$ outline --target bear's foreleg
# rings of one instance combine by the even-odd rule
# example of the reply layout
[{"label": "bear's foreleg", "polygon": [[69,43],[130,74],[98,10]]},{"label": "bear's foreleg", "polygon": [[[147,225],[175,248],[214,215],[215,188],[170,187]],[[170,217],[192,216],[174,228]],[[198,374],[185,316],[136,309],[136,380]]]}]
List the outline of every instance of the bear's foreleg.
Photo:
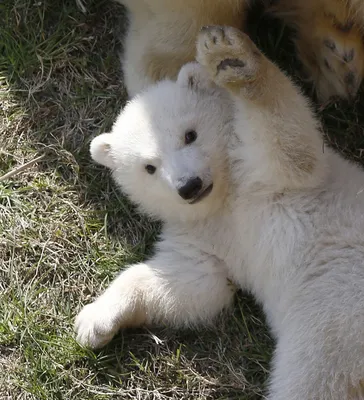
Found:
[{"label": "bear's foreleg", "polygon": [[317,122],[305,98],[286,75],[260,52],[247,35],[236,29],[229,27],[211,26],[202,29],[197,39],[197,61],[205,67],[216,84],[227,89],[231,94],[235,103],[235,130],[242,142],[241,157],[244,162],[245,182],[271,188],[273,192],[289,189],[299,189],[315,186],[321,182],[326,170],[323,149],[323,140],[319,131]]},{"label": "bear's foreleg", "polygon": [[166,324],[170,326],[192,326],[201,323],[208,323],[225,307],[231,303],[235,289],[228,280],[224,267],[216,258],[189,246],[175,246],[170,242],[165,241],[160,244],[160,249],[154,258],[147,262],[131,266],[120,274],[103,294],[92,303],[84,307],[77,317],[75,327],[79,343],[94,348],[99,348],[109,342],[119,329],[154,324]]}]

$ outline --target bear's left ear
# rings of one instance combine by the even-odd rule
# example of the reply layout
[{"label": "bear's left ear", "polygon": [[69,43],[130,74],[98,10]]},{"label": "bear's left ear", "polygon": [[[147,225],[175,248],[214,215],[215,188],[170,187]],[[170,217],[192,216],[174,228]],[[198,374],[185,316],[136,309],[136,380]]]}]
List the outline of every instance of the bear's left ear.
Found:
[{"label": "bear's left ear", "polygon": [[177,83],[181,86],[189,87],[194,90],[212,89],[216,87],[215,83],[210,79],[206,70],[199,63],[195,62],[191,62],[182,66],[177,78]]},{"label": "bear's left ear", "polygon": [[90,147],[90,151],[92,159],[98,163],[105,166],[109,168],[113,168],[114,164],[113,159],[111,155],[111,133],[104,133],[94,138],[91,142]]}]

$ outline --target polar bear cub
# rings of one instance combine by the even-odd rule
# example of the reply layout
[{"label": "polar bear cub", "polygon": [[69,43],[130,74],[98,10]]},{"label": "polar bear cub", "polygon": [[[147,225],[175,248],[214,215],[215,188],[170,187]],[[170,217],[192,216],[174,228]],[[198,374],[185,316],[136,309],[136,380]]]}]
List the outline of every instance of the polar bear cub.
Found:
[{"label": "polar bear cub", "polygon": [[118,118],[111,132],[94,138],[90,151],[94,160],[110,168],[117,183],[143,211],[164,220],[164,228],[155,256],[144,263],[133,265],[121,273],[104,293],[91,304],[85,306],[76,319],[77,338],[80,343],[95,348],[103,346],[122,328],[157,323],[181,326],[209,323],[220,311],[231,304],[234,290],[230,282],[253,293],[263,306],[277,345],[273,360],[268,400],[351,400],[364,398],[364,172],[324,146],[317,122],[306,100],[288,78],[260,52],[246,35],[233,28],[213,26],[202,29],[197,42],[197,63],[188,64],[181,69],[177,82],[163,81],[146,90],[129,103]]}]

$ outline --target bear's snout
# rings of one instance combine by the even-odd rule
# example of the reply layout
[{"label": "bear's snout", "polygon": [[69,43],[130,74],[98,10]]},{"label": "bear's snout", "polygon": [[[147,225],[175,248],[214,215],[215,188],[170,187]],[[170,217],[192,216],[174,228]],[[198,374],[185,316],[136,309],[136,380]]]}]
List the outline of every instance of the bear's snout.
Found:
[{"label": "bear's snout", "polygon": [[185,200],[189,200],[195,198],[198,194],[202,188],[203,184],[201,178],[197,177],[188,180],[184,185],[179,188],[178,187],[178,192],[181,197]]}]

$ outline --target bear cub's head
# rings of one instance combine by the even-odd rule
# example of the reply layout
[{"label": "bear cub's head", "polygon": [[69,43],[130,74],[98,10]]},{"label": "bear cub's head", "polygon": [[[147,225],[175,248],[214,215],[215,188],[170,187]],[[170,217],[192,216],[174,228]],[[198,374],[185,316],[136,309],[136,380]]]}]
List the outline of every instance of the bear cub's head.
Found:
[{"label": "bear cub's head", "polygon": [[231,131],[232,105],[227,93],[213,84],[202,67],[196,63],[191,63],[182,67],[176,82],[166,80],[153,85],[128,103],[117,119],[110,133],[105,133],[93,139],[90,150],[93,160],[111,169],[115,180],[124,192],[148,214],[164,220],[178,219],[187,220],[204,218],[216,211],[223,201],[227,191],[228,172],[227,141]]}]

